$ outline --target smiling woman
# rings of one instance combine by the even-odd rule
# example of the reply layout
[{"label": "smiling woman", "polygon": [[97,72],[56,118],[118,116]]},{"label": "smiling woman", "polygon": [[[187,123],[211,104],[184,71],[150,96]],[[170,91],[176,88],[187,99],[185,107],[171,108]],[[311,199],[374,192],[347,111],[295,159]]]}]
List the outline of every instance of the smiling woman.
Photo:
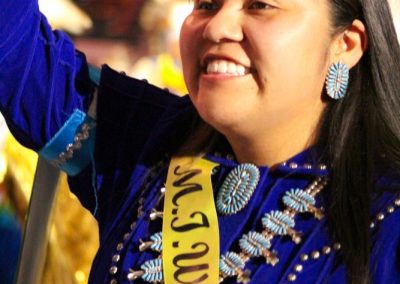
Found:
[{"label": "smiling woman", "polygon": [[184,75],[189,95],[178,97],[145,82],[133,79],[103,66],[99,84],[91,82],[91,72],[82,53],[78,52],[65,34],[52,31],[38,10],[36,0],[15,0],[1,6],[0,31],[0,108],[16,138],[68,173],[71,189],[100,224],[100,248],[92,267],[89,283],[288,283],[399,283],[400,207],[400,49],[387,1],[361,0],[261,0],[196,0],[181,30],[180,44]]},{"label": "smiling woman", "polygon": [[[195,10],[187,19],[182,29],[181,42],[181,49],[184,72],[191,100],[202,118],[227,137],[235,152],[237,160],[241,162],[250,161],[263,165],[273,165],[295,154],[314,143],[313,133],[320,118],[324,105],[321,95],[329,63],[335,62],[335,53],[344,52],[340,39],[331,42],[329,6],[323,1],[272,1],[268,2],[240,1],[205,2],[200,1],[195,4]],[[346,62],[354,65],[362,55],[363,25],[355,22],[354,38],[358,35],[354,48],[359,52]]]}]

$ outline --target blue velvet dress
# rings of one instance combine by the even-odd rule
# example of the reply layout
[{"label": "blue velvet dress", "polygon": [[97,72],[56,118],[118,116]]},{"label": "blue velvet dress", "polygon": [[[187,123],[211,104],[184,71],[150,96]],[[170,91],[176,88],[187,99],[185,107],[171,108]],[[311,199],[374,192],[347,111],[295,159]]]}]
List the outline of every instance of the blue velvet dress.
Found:
[{"label": "blue velvet dress", "polygon": [[[190,132],[196,113],[188,97],[178,97],[141,81],[129,78],[105,66],[102,69],[97,108],[96,123],[85,115],[92,99],[93,87],[89,78],[89,70],[83,54],[75,50],[73,43],[63,32],[52,32],[46,20],[39,12],[36,0],[2,1],[0,9],[0,109],[15,137],[23,144],[39,152],[70,173],[69,181],[71,189],[79,198],[83,206],[90,210],[98,221],[100,232],[100,247],[93,264],[89,283],[146,283],[143,279],[129,280],[130,272],[141,270],[141,265],[147,261],[158,257],[160,253],[149,250],[139,251],[140,241],[148,241],[153,234],[161,231],[162,218],[151,219],[150,215],[162,210],[161,190],[165,182],[169,159],[182,143],[182,138]],[[309,213],[296,214],[294,230],[302,233],[302,241],[296,245],[289,236],[275,237],[271,242],[271,251],[276,251],[279,261],[275,266],[265,263],[264,257],[254,258],[247,262],[245,268],[251,271],[251,283],[347,283],[345,269],[340,256],[340,244],[333,239],[325,218],[319,220]],[[326,176],[330,170],[317,148],[310,148],[274,168],[260,167],[260,180],[251,199],[245,208],[236,214],[218,217],[220,232],[220,252],[223,256],[227,251],[240,252],[239,239],[250,231],[261,231],[263,214],[283,209],[282,197],[291,189],[306,188],[313,180]],[[382,193],[373,198],[371,213],[372,248],[370,269],[373,283],[400,283],[400,200],[397,193],[400,186],[400,179],[388,176],[377,177],[377,185]],[[206,154],[206,158],[220,165],[211,177],[215,194],[230,171],[237,166],[228,144],[222,137],[217,144],[215,151]],[[330,186],[326,186],[317,197],[315,207],[326,207],[325,200]],[[223,283],[236,283],[236,278],[228,276]]]}]

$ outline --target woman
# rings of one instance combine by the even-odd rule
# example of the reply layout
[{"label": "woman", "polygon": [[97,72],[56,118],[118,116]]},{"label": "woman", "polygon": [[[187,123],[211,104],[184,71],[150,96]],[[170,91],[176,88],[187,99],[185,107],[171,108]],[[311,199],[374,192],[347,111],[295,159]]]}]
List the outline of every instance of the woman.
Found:
[{"label": "woman", "polygon": [[[184,23],[181,34],[181,49],[184,74],[190,97],[178,98],[143,82],[128,78],[104,66],[99,87],[98,101],[91,104],[93,90],[84,56],[76,50],[63,33],[52,33],[37,9],[36,2],[23,0],[2,4],[0,63],[1,109],[16,137],[68,172],[71,189],[98,220],[100,229],[100,248],[92,268],[90,283],[144,283],[148,282],[187,283],[243,283],[367,283],[400,283],[399,259],[400,219],[399,181],[400,103],[397,93],[400,88],[400,51],[387,2],[367,0],[251,1],[243,0],[195,1],[193,11]],[[91,150],[95,128],[96,138],[94,156]],[[216,214],[210,184],[215,193]],[[96,123],[85,112],[97,117]]]}]

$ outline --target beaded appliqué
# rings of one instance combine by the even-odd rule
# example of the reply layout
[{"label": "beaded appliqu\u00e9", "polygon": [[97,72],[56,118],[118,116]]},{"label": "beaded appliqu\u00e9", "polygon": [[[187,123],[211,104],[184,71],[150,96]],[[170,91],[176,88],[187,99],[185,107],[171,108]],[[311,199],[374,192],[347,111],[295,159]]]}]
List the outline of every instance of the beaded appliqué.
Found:
[{"label": "beaded appliqu\u00e9", "polygon": [[81,149],[82,147],[82,143],[89,138],[90,134],[90,130],[94,129],[96,125],[95,121],[90,123],[86,123],[82,124],[81,129],[75,136],[73,141],[74,142],[67,145],[64,152],[61,152],[56,160],[52,161],[52,164],[57,167],[61,167],[63,164],[67,163],[67,161],[73,158],[74,154],[74,152]]},{"label": "beaded appliqu\u00e9", "polygon": [[219,213],[225,215],[230,215],[235,214],[244,208],[248,203],[258,183],[260,177],[260,173],[258,167],[252,164],[241,164],[232,170],[228,175],[224,181],[218,193],[216,203],[216,208]]}]

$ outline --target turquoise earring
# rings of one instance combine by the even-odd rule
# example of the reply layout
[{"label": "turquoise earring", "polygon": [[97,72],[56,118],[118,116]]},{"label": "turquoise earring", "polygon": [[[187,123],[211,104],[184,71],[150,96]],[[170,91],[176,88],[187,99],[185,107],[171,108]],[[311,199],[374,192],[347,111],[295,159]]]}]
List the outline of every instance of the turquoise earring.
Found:
[{"label": "turquoise earring", "polygon": [[349,81],[349,69],[347,65],[340,61],[331,65],[329,69],[326,81],[326,88],[328,96],[336,100],[342,99],[346,93]]}]

